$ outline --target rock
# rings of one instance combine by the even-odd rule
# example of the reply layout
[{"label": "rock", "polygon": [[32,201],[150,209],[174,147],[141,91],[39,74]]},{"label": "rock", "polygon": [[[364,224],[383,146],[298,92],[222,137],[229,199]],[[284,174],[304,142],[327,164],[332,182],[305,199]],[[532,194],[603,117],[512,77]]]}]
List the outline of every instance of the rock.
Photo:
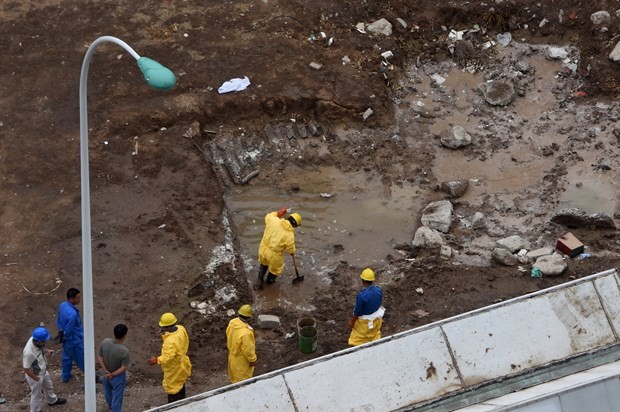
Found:
[{"label": "rock", "polygon": [[613,61],[616,62],[620,61],[620,42],[616,44],[616,45],[612,51],[609,55],[608,58]]},{"label": "rock", "polygon": [[455,125],[451,130],[443,132],[440,138],[440,141],[443,146],[453,149],[455,149],[469,145],[472,141],[471,137],[462,126]]},{"label": "rock", "polygon": [[396,18],[397,22],[400,24],[401,24],[402,27],[406,29],[408,26],[406,22],[401,18]]},{"label": "rock", "polygon": [[570,228],[587,227],[599,229],[610,229],[615,230],[616,226],[611,216],[604,212],[600,212],[588,215],[583,211],[577,208],[571,208],[567,209],[563,209],[555,213],[551,217],[551,222],[569,227]]},{"label": "rock", "polygon": [[510,251],[504,248],[494,248],[492,252],[492,259],[497,262],[505,266],[516,266],[519,262],[517,256],[513,255]]},{"label": "rock", "polygon": [[550,59],[556,59],[563,60],[567,58],[568,56],[568,52],[563,48],[550,46],[547,50],[547,57]]},{"label": "rock", "polygon": [[506,249],[513,253],[517,252],[521,249],[530,249],[530,242],[517,235],[513,235],[499,240],[496,243],[497,247]]},{"label": "rock", "polygon": [[322,68],[322,65],[316,62],[311,62],[309,65],[312,69],[319,70]]},{"label": "rock", "polygon": [[493,80],[488,82],[480,84],[479,88],[482,92],[486,101],[493,106],[506,106],[514,100],[515,94],[514,86],[508,82],[497,80]]},{"label": "rock", "polygon": [[445,240],[440,232],[425,226],[421,226],[416,230],[412,244],[414,247],[429,248],[434,248],[443,246],[445,244]]},{"label": "rock", "polygon": [[443,233],[447,233],[449,231],[452,220],[453,205],[450,201],[444,200],[440,201],[432,202],[423,209],[421,221],[423,225],[429,228],[437,230]]},{"label": "rock", "polygon": [[457,198],[462,196],[466,191],[468,187],[469,181],[467,180],[458,180],[454,181],[443,182],[441,185],[441,190],[453,198]]},{"label": "rock", "polygon": [[537,259],[533,266],[538,267],[543,274],[547,276],[556,276],[561,274],[567,267],[567,265],[562,257],[558,254],[549,255],[543,256]]},{"label": "rock", "polygon": [[532,259],[535,260],[542,256],[550,255],[554,253],[554,248],[552,247],[544,247],[534,250],[532,250],[526,253],[527,257]]},{"label": "rock", "polygon": [[452,255],[452,250],[449,246],[445,245],[442,245],[440,249],[440,258],[445,259],[449,259]]},{"label": "rock", "polygon": [[258,316],[258,320],[259,326],[262,329],[275,329],[280,327],[280,321],[279,317],[272,315],[266,315],[262,314]]},{"label": "rock", "polygon": [[529,65],[526,61],[520,60],[515,63],[515,68],[519,71],[523,73],[529,73],[531,70],[532,72],[532,66]]},{"label": "rock", "polygon": [[424,293],[423,288],[416,288],[415,290],[419,295],[423,295]]},{"label": "rock", "polygon": [[485,215],[480,212],[476,212],[473,216],[471,225],[472,229],[484,229],[486,226],[486,219]]},{"label": "rock", "polygon": [[429,313],[423,310],[419,309],[413,312],[413,314],[419,318],[423,318],[429,315]]},{"label": "rock", "polygon": [[610,22],[611,21],[611,17],[609,12],[602,10],[591,14],[590,18],[591,22],[595,25],[605,24]]},{"label": "rock", "polygon": [[384,18],[382,18],[366,26],[366,31],[373,33],[382,34],[389,37],[392,33],[392,24]]},{"label": "rock", "polygon": [[371,116],[375,113],[374,112],[371,108],[369,108],[362,114],[363,121],[365,121]]}]

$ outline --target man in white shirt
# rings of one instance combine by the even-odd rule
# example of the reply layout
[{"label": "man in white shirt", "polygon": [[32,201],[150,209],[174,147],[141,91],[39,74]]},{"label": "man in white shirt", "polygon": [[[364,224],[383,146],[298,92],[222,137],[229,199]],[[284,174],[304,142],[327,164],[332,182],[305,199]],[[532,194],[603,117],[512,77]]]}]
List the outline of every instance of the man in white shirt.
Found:
[{"label": "man in white shirt", "polygon": [[23,352],[23,367],[27,382],[31,389],[30,412],[37,412],[41,411],[44,399],[51,406],[62,405],[67,402],[65,398],[58,397],[55,393],[51,379],[47,369],[47,362],[46,355],[50,355],[53,351],[45,348],[46,343],[51,337],[47,329],[43,327],[37,327],[25,346]]}]

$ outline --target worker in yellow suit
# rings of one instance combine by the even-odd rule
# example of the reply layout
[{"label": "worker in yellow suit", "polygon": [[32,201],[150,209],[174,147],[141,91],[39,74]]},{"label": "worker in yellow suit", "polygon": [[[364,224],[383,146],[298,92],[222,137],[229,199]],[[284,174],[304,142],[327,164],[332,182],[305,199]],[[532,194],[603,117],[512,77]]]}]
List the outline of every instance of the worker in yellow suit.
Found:
[{"label": "worker in yellow suit", "polygon": [[257,357],[255,350],[255,341],[253,328],[248,324],[251,322],[253,311],[251,305],[245,304],[238,311],[238,317],[230,321],[226,330],[228,354],[228,373],[231,383],[239,382],[251,378],[253,375]]},{"label": "worker in yellow suit", "polygon": [[367,268],[362,271],[360,276],[363,288],[357,295],[353,316],[349,321],[348,325],[352,330],[348,342],[350,346],[357,346],[362,344],[380,339],[381,335],[380,329],[382,325],[382,318],[385,312],[385,308],[381,307],[383,295],[380,287],[373,284],[375,280],[375,274],[372,269]]},{"label": "worker in yellow suit", "polygon": [[185,389],[185,384],[191,373],[192,366],[187,353],[189,345],[189,339],[186,330],[182,325],[178,325],[175,315],[171,313],[164,313],[161,317],[159,323],[162,342],[161,356],[157,357],[153,356],[148,359],[150,365],[160,364],[164,376],[162,384],[168,396],[168,403],[186,398]]},{"label": "worker in yellow suit", "polygon": [[284,260],[283,253],[285,251],[294,257],[295,249],[295,239],[294,228],[301,226],[301,216],[297,213],[293,213],[286,219],[280,218],[287,212],[287,208],[282,208],[278,211],[268,213],[265,217],[265,228],[259,249],[259,259],[260,265],[258,277],[258,288],[262,288],[265,275],[268,271],[266,282],[268,284],[274,283],[279,275],[283,272],[284,266]]}]

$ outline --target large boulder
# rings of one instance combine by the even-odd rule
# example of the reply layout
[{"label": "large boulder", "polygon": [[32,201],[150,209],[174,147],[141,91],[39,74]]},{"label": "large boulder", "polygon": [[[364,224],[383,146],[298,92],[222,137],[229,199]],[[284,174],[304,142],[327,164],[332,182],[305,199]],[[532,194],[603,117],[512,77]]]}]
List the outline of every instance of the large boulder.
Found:
[{"label": "large boulder", "polygon": [[429,228],[437,230],[443,233],[448,233],[452,220],[453,204],[449,201],[443,200],[430,203],[423,209],[421,221],[423,225]]},{"label": "large boulder", "polygon": [[518,257],[514,255],[508,250],[504,248],[495,248],[492,252],[492,259],[497,262],[505,266],[516,266],[519,262]]},{"label": "large boulder", "polygon": [[416,230],[412,244],[414,247],[427,248],[436,248],[440,247],[446,243],[441,233],[433,229],[429,228],[425,226],[421,226]]},{"label": "large boulder", "polygon": [[591,214],[587,214],[583,211],[577,208],[571,208],[567,209],[563,209],[555,213],[551,217],[551,222],[573,228],[583,227],[601,229],[610,229],[615,230],[616,226],[611,216],[604,212],[600,212]]},{"label": "large boulder", "polygon": [[498,248],[503,248],[508,250],[513,253],[517,252],[522,249],[530,249],[531,246],[529,241],[517,235],[513,235],[499,240],[495,243]]},{"label": "large boulder", "polygon": [[558,254],[549,255],[543,256],[537,259],[533,266],[534,267],[538,267],[542,273],[546,276],[558,276],[568,267],[564,260],[562,256]]}]

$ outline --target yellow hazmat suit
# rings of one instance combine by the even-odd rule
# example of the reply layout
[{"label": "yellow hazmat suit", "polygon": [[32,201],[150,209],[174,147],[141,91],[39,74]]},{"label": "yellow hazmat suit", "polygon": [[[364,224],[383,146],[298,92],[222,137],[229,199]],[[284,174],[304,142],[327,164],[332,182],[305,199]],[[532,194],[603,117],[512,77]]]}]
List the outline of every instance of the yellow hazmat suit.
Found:
[{"label": "yellow hazmat suit", "polygon": [[283,252],[285,251],[290,254],[295,254],[295,237],[293,227],[288,220],[278,218],[277,212],[271,212],[265,216],[265,230],[259,248],[259,260],[262,265],[268,266],[268,271],[275,275],[279,275],[283,272],[284,266],[284,261]]},{"label": "yellow hazmat suit", "polygon": [[385,310],[382,306],[381,308],[372,314],[358,317],[356,320],[348,341],[348,344],[352,346],[357,346],[362,344],[380,339],[381,335],[380,329],[382,325],[382,320]]},{"label": "yellow hazmat suit", "polygon": [[160,364],[164,376],[162,385],[167,393],[173,395],[180,391],[190,375],[192,366],[189,358],[187,354],[189,343],[188,335],[185,328],[180,325],[176,325],[177,330],[173,332],[167,332],[162,335],[163,344],[161,354],[157,359],[157,363]]},{"label": "yellow hazmat suit", "polygon": [[254,372],[254,366],[249,365],[257,360],[257,356],[255,352],[255,341],[253,329],[252,327],[238,318],[235,318],[230,321],[226,331],[227,341],[227,345],[229,353],[228,358],[228,372],[231,383],[235,383],[252,377]]}]

